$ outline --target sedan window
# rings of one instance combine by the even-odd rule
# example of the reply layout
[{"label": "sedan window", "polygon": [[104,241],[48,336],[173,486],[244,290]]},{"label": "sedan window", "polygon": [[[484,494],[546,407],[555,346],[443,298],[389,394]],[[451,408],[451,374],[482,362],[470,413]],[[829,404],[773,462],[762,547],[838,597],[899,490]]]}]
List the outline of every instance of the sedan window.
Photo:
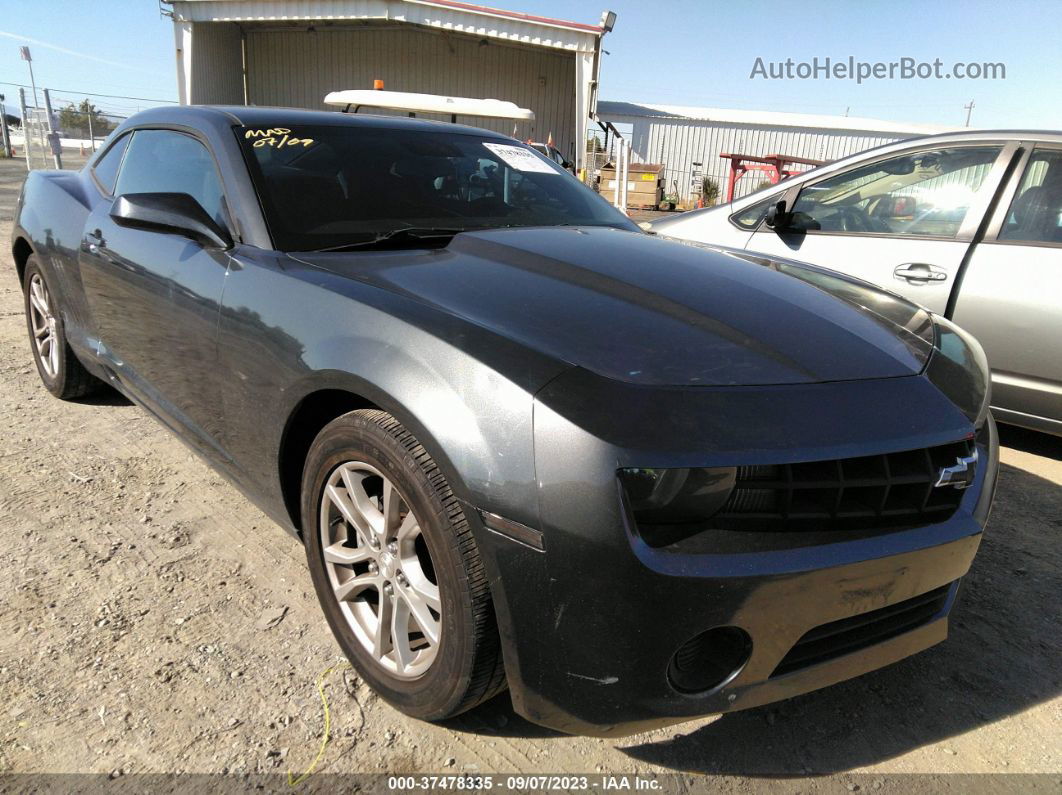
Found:
[{"label": "sedan window", "polygon": [[220,225],[227,226],[222,187],[213,156],[202,143],[189,135],[169,130],[146,129],[135,132],[120,173],[116,190],[116,194],[155,193],[183,193],[192,196]]},{"label": "sedan window", "polygon": [[1062,150],[1036,150],[1031,156],[1022,179],[1021,185],[1011,205],[1005,223],[998,236],[1000,240],[1032,242],[1062,243]]},{"label": "sedan window", "polygon": [[[300,127],[236,128],[238,136],[277,248],[291,251],[367,245],[386,239],[388,246],[446,245],[448,236],[471,229],[565,225],[610,226],[637,231],[635,224],[559,166],[522,143],[474,133],[337,124]],[[407,229],[420,230],[414,235],[392,234]]]},{"label": "sedan window", "polygon": [[852,169],[804,188],[794,206],[793,228],[804,230],[906,236],[953,237],[958,233],[967,211],[1000,152],[1000,146],[977,146],[923,151],[888,159]]}]

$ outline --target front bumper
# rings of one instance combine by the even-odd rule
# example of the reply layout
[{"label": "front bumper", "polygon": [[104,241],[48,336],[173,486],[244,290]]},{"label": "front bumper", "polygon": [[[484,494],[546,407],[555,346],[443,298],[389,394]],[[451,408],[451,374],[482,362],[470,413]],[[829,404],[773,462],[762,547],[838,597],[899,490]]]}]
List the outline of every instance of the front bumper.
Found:
[{"label": "front bumper", "polygon": [[[844,542],[742,554],[678,555],[645,546],[630,530],[616,492],[614,469],[630,464],[622,453],[544,410],[536,416],[536,432],[556,441],[538,447],[544,551],[486,527],[475,514],[481,548],[498,577],[492,582],[514,708],[530,720],[565,732],[605,736],[628,734],[705,715],[753,707],[820,688],[890,664],[944,640],[959,581],[974,558],[991,503],[998,464],[998,443],[991,419],[977,442],[983,464],[955,514],[947,522]],[[775,676],[775,668],[806,633],[823,625],[902,603],[941,588],[939,607],[917,625],[864,647]],[[697,634],[717,626],[738,626],[751,637],[751,657],[727,682],[707,692],[682,693],[670,683],[667,670],[678,647]],[[934,431],[945,435],[970,431],[956,418],[952,429],[938,422]],[[908,426],[894,444],[900,450],[920,433]],[[584,466],[598,454],[603,467]],[[586,471],[612,473],[610,477],[586,475]],[[578,478],[567,467],[584,467]],[[672,449],[665,459],[681,460]]]}]

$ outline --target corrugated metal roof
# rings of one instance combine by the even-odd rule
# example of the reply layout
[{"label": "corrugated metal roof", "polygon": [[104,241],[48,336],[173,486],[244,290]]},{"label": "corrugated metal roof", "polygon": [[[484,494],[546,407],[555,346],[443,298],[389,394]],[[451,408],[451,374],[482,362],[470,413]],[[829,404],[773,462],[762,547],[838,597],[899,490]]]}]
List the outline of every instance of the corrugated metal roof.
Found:
[{"label": "corrugated metal roof", "polygon": [[939,133],[959,129],[955,127],[897,122],[867,118],[703,107],[641,103],[618,102],[599,100],[597,111],[599,116],[607,118],[619,116],[653,117],[770,127],[793,127],[809,129],[840,130],[915,135]]},{"label": "corrugated metal roof", "polygon": [[597,41],[605,32],[600,26],[573,22],[492,8],[454,0],[172,0],[171,4],[176,20],[188,22],[233,22],[360,21],[377,20],[421,25],[437,29],[546,47],[593,53]]}]

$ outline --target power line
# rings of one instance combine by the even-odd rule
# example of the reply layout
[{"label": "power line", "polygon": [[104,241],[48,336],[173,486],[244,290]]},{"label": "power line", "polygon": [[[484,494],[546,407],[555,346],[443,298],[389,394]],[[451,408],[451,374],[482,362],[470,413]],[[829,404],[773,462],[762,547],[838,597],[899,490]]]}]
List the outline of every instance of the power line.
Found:
[{"label": "power line", "polygon": [[[166,100],[162,99],[106,94],[74,90],[70,90],[57,88],[53,89],[49,89],[54,92],[68,94],[74,94],[85,97],[98,97],[149,102],[159,102],[173,104],[178,104],[177,100]],[[5,85],[24,88],[30,88],[30,86],[11,82],[0,81],[0,85]]]}]

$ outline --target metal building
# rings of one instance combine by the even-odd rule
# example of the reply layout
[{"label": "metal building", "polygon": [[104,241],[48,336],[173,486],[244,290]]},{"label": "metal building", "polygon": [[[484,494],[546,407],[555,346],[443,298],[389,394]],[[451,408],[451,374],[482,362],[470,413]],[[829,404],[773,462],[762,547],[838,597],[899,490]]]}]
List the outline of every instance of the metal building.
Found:
[{"label": "metal building", "polygon": [[[833,160],[890,142],[916,136],[946,131],[948,127],[894,122],[864,118],[618,102],[601,100],[598,104],[598,117],[613,124],[631,140],[635,162],[665,163],[666,190],[673,190],[685,201],[699,194],[703,176],[712,177],[725,194],[730,163],[719,156],[724,153],[761,156],[777,154],[817,160]],[[735,197],[753,192],[763,179],[749,173],[737,183]]]},{"label": "metal building", "polygon": [[388,90],[507,100],[536,111],[535,122],[524,122],[514,130],[513,121],[461,120],[512,135],[545,141],[551,132],[557,148],[582,167],[588,122],[594,111],[602,38],[613,26],[616,14],[604,13],[600,25],[575,23],[447,0],[168,0],[174,24],[180,102],[196,104],[257,104],[324,109],[323,96],[333,90],[373,87],[374,79],[383,79]]}]

